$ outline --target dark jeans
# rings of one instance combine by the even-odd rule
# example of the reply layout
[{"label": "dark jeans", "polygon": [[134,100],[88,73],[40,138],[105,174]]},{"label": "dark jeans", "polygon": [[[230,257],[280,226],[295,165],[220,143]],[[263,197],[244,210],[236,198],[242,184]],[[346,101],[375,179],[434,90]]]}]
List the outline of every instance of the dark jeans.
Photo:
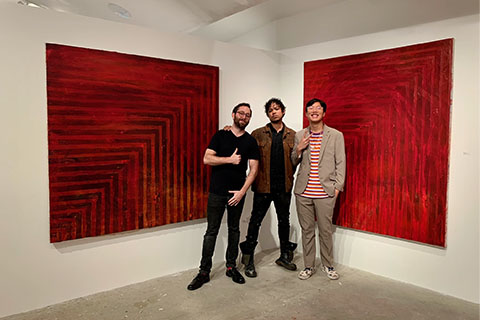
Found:
[{"label": "dark jeans", "polygon": [[278,233],[282,251],[284,251],[289,242],[289,235],[290,229],[289,218],[290,214],[289,210],[291,199],[291,193],[254,193],[253,206],[246,239],[247,246],[254,250],[258,237],[260,226],[273,200],[276,211],[278,223]]},{"label": "dark jeans", "polygon": [[200,267],[200,271],[206,272],[210,272],[212,265],[212,259],[215,247],[217,237],[225,209],[227,207],[228,244],[226,254],[226,267],[235,267],[238,254],[238,247],[240,234],[239,223],[243,208],[245,196],[236,206],[229,206],[228,201],[232,196],[224,196],[211,193],[209,195],[207,209],[207,229],[204,236],[203,242],[202,257]]}]

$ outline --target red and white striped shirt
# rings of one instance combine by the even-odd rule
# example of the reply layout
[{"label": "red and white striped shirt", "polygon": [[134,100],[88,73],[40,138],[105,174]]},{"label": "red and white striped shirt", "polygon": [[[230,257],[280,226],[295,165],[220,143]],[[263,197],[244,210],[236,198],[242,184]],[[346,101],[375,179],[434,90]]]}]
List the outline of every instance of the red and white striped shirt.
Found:
[{"label": "red and white striped shirt", "polygon": [[320,148],[322,143],[323,136],[323,132],[318,133],[312,133],[309,144],[310,152],[310,170],[309,177],[306,189],[301,195],[301,196],[309,198],[325,198],[329,197],[320,182],[318,173],[319,161]]}]

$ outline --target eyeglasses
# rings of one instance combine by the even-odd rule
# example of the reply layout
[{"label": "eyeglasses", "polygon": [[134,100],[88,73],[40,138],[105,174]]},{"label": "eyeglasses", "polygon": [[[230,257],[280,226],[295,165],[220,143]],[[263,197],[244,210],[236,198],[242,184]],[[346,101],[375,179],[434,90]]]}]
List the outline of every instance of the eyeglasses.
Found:
[{"label": "eyeglasses", "polygon": [[241,117],[250,118],[251,118],[251,114],[248,114],[242,111],[237,111],[237,115],[238,113]]},{"label": "eyeglasses", "polygon": [[310,105],[312,106],[308,106],[307,109],[309,111],[323,111],[323,107],[321,106],[316,106]]}]

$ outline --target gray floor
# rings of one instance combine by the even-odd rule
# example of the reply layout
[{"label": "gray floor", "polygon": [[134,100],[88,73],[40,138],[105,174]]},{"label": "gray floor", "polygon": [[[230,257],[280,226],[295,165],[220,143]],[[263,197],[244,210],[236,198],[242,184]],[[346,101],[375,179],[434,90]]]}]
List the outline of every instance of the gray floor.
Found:
[{"label": "gray floor", "polygon": [[[84,319],[207,319],[211,320],[268,319],[286,319],[290,320],[323,319],[479,319],[479,305],[357,270],[341,266],[336,267],[342,277],[336,281],[329,280],[324,273],[318,272],[310,279],[302,281],[297,278],[297,272],[288,271],[276,265],[277,251],[270,250],[256,255],[259,277],[255,279],[248,279],[245,285],[234,284],[224,273],[224,265],[217,265],[212,272],[212,280],[199,289],[192,292],[187,290],[186,286],[196,274],[197,270],[191,270],[110,291],[89,296],[34,311],[2,318],[2,320],[43,320],[66,319],[71,320]],[[300,256],[294,261],[301,265]]]}]

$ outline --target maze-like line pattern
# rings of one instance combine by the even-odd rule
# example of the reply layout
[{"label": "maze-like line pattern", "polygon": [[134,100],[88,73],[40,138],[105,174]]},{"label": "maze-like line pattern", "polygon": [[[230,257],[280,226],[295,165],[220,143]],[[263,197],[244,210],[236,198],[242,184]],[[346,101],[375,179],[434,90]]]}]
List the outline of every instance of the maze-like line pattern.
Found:
[{"label": "maze-like line pattern", "polygon": [[218,128],[218,67],[53,44],[47,44],[47,80],[50,199],[50,237],[52,242],[89,237],[203,218],[205,214],[209,183],[209,170],[202,162],[204,152],[211,137]]},{"label": "maze-like line pattern", "polygon": [[[452,73],[452,57],[453,39],[432,42],[363,54],[306,62],[304,66],[304,102],[314,97],[324,99],[327,104],[326,123],[344,133],[347,157],[347,170],[345,192],[340,195],[333,221],[340,226],[441,246],[445,245],[449,145],[450,141],[450,116]],[[304,117],[304,126],[309,124]]]}]

